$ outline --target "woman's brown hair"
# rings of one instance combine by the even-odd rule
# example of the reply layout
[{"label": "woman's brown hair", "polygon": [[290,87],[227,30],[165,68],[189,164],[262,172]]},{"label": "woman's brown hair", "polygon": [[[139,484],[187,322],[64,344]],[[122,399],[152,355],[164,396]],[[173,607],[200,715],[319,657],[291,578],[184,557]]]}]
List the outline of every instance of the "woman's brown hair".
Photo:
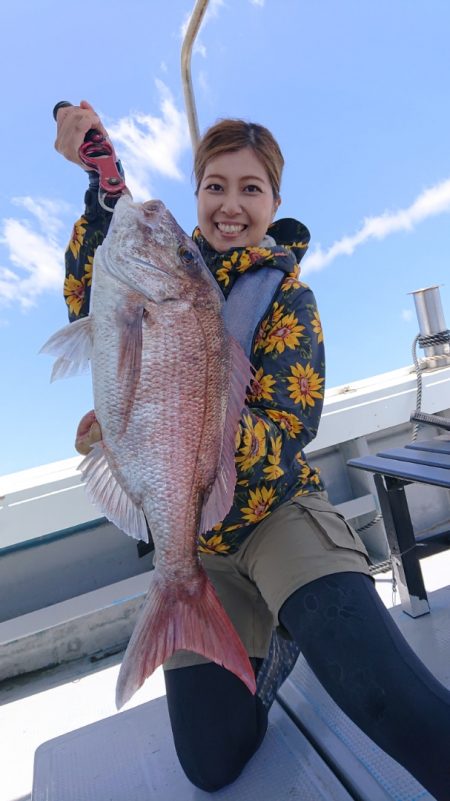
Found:
[{"label": "woman's brown hair", "polygon": [[228,152],[235,152],[247,147],[251,148],[266,170],[269,178],[275,200],[279,198],[282,172],[284,164],[284,159],[278,144],[269,130],[263,126],[255,123],[250,123],[240,119],[222,119],[209,128],[205,133],[197,146],[194,163],[194,172],[196,180],[196,192],[197,194],[205,171],[207,162],[211,159]]}]

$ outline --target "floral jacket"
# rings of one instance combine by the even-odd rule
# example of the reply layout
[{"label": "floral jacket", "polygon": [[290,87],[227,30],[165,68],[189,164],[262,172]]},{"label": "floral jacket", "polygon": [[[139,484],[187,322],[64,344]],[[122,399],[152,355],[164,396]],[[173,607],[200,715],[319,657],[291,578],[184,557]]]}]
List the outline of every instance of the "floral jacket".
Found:
[{"label": "floral jacket", "polygon": [[[309,494],[323,489],[317,469],[310,468],[302,450],[316,435],[322,409],[324,393],[325,365],[322,329],[313,293],[299,278],[299,262],[308,247],[309,233],[306,227],[294,220],[286,219],[274,222],[267,233],[278,243],[275,247],[240,248],[218,253],[211,248],[196,228],[193,237],[226,298],[237,278],[244,272],[263,266],[281,267],[285,274],[273,298],[271,306],[257,327],[252,344],[251,359],[255,372],[237,433],[236,454],[237,481],[232,508],[224,520],[211,531],[200,537],[199,548],[200,552],[226,555],[235,552],[254,527],[280,504],[294,496]],[[95,190],[86,192],[86,213],[76,222],[66,254],[66,273],[64,292],[71,322],[88,314],[93,263],[95,250],[105,237],[112,215],[98,206]]]}]

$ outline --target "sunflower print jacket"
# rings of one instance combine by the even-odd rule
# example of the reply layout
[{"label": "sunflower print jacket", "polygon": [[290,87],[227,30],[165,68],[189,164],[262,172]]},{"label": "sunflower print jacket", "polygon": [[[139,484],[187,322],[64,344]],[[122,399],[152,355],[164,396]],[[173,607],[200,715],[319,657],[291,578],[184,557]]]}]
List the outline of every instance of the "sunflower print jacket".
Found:
[{"label": "sunflower print jacket", "polygon": [[[254,375],[236,437],[236,454],[237,481],[232,507],[224,520],[199,539],[199,550],[204,553],[225,555],[234,553],[255,527],[281,503],[293,497],[323,490],[318,470],[308,465],[303,449],[316,435],[323,405],[325,373],[325,360],[322,328],[313,292],[299,278],[299,263],[309,244],[309,231],[303,224],[291,219],[283,219],[271,224],[268,233],[276,242],[275,246],[231,249],[223,254],[214,251],[197,228],[192,235],[226,299],[235,282],[245,271],[272,266],[284,271],[284,275],[266,312],[254,331],[251,353]],[[94,253],[106,234],[112,215],[98,206],[96,190],[87,191],[85,213],[75,224],[66,253],[66,274],[64,290],[70,322],[88,315]]]}]

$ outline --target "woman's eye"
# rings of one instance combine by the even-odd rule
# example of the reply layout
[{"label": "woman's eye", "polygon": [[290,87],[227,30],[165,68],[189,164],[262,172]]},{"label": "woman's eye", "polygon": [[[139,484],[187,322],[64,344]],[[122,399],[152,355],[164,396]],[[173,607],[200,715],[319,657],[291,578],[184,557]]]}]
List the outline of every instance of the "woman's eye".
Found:
[{"label": "woman's eye", "polygon": [[244,191],[248,193],[252,193],[261,192],[261,188],[255,185],[247,185],[244,189]]},{"label": "woman's eye", "polygon": [[205,187],[206,189],[214,192],[218,192],[222,191],[222,187],[220,184],[214,183],[210,183],[212,184],[209,184]]},{"label": "woman's eye", "polygon": [[181,259],[185,265],[189,266],[195,263],[195,254],[185,246],[181,245],[178,249],[178,254]]}]

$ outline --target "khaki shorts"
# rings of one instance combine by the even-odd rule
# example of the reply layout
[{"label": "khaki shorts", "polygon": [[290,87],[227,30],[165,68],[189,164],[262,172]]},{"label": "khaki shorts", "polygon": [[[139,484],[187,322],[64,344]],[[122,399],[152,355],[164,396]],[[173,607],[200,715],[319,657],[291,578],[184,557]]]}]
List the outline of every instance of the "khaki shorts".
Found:
[{"label": "khaki shorts", "polygon": [[[202,562],[249,655],[264,658],[267,654],[273,629],[278,623],[278,614],[283,604],[294,591],[320,577],[340,572],[357,572],[369,575],[369,558],[360,537],[328,501],[326,492],[319,492],[296,497],[281,505],[255,528],[236,553],[228,556],[202,554]],[[208,662],[206,658],[188,651],[179,651],[164,664],[164,670]]]}]

